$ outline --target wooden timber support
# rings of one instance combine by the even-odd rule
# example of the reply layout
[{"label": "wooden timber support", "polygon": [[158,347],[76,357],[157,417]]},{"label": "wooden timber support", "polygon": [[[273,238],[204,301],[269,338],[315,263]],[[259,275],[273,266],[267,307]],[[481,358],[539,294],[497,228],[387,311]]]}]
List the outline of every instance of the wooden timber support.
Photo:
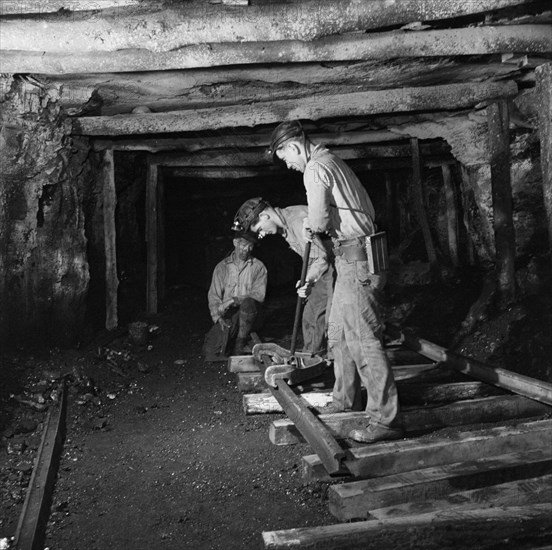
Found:
[{"label": "wooden timber support", "polygon": [[459,267],[458,240],[458,217],[457,198],[451,175],[451,169],[449,165],[442,165],[441,169],[442,171],[443,181],[445,193],[447,212],[447,230],[449,254],[452,265],[455,267]]},{"label": "wooden timber support", "polygon": [[418,222],[422,231],[428,260],[433,269],[436,267],[437,261],[436,253],[426,211],[426,204],[424,188],[422,177],[422,165],[421,160],[420,147],[418,138],[410,138],[411,145],[412,163],[412,176],[414,209],[415,209]]},{"label": "wooden timber support", "polygon": [[[213,137],[179,138],[153,138],[148,140],[127,138],[107,140],[103,139],[93,139],[93,146],[95,150],[112,149],[118,151],[146,151],[153,153],[173,151],[192,153],[206,149],[215,150],[229,148],[239,148],[240,150],[252,148],[268,148],[270,141],[270,136],[268,132],[264,134],[233,134],[229,136],[224,135]],[[341,133],[319,132],[315,131],[309,132],[309,136],[314,143],[322,143],[329,146],[346,145],[356,145],[369,143],[378,144],[391,141],[404,141],[406,137],[386,130],[368,130],[366,131],[348,131]]]},{"label": "wooden timber support", "polygon": [[[243,150],[243,146],[238,137],[235,141],[234,146],[224,149],[191,153],[159,153],[155,155],[155,162],[159,165],[168,167],[233,166],[249,166],[274,165],[272,157],[267,154],[267,148],[262,148]],[[355,146],[338,146],[332,148],[332,152],[344,160],[369,158],[378,159],[408,158],[410,154],[410,145],[367,145],[359,144]],[[451,157],[441,143],[431,143],[421,146],[423,153],[427,155]]]},{"label": "wooden timber support", "polygon": [[[511,419],[535,417],[551,413],[552,409],[548,406],[518,395],[501,395],[472,399],[467,399],[437,406],[423,406],[416,408],[401,409],[399,421],[408,435],[447,427],[488,422],[497,422]],[[351,430],[364,428],[367,420],[364,412],[351,412],[338,414],[321,414],[319,418],[328,428],[334,437],[341,439],[345,438]],[[302,441],[302,437],[290,420],[286,419],[279,419],[272,423],[269,430],[269,438],[274,445],[290,445]]]},{"label": "wooden timber support", "polygon": [[[308,549],[313,550],[340,550],[389,548],[389,541],[396,537],[397,533],[415,530],[419,533],[427,532],[427,536],[433,538],[439,536],[454,543],[448,548],[459,548],[467,530],[473,530],[479,532],[478,545],[494,531],[489,526],[501,526],[501,540],[515,536],[523,524],[535,525],[536,521],[545,521],[547,525],[552,525],[552,504],[547,503],[533,505],[464,510],[452,510],[447,513],[440,511],[417,514],[378,521],[370,520],[349,523],[263,532],[264,550]],[[491,538],[489,548],[495,542]],[[547,545],[543,550],[549,550]]]},{"label": "wooden timber support", "polygon": [[[237,179],[270,175],[277,175],[282,176],[289,172],[285,166],[273,165],[247,166],[226,166],[220,166],[202,167],[198,166],[180,167],[166,167],[167,174],[172,177],[179,178],[222,179]],[[411,166],[411,161],[405,158],[387,159],[382,158],[378,159],[355,159],[347,160],[347,164],[356,172],[366,171],[391,170],[408,170]],[[455,160],[446,158],[438,159],[434,157],[432,159],[424,158],[424,165],[430,167],[440,167],[444,164],[455,164]]]},{"label": "wooden timber support", "polygon": [[547,474],[542,476],[532,476],[530,480],[526,479],[516,480],[465,491],[456,491],[438,499],[412,502],[371,510],[370,515],[377,519],[382,519],[415,514],[417,510],[424,510],[424,513],[441,510],[473,510],[479,508],[501,507],[540,504],[549,503],[552,492],[552,474]]},{"label": "wooden timber support", "polygon": [[[470,15],[530,3],[530,0],[481,0],[475,3],[458,0],[441,0],[438,4],[431,0],[391,4],[386,0],[373,0],[367,3],[354,0],[319,0],[285,4],[264,4],[248,6],[215,6],[203,3],[153,10],[133,6],[108,12],[102,17],[90,18],[89,14],[74,14],[68,19],[64,12],[42,16],[11,16],[2,21],[2,47],[6,50],[32,50],[38,52],[104,52],[128,49],[143,48],[154,52],[175,50],[191,44],[293,40],[309,41],[326,36],[398,25],[413,21],[430,21]],[[279,25],[273,24],[276,17]]]},{"label": "wooden timber support", "polygon": [[158,310],[158,290],[159,246],[158,248],[159,234],[158,199],[158,165],[148,156],[147,170],[146,193],[146,235],[147,257],[147,294],[146,301],[148,314],[156,314]]},{"label": "wooden timber support", "polygon": [[417,337],[406,332],[402,332],[401,336],[405,345],[434,361],[450,366],[462,373],[543,403],[552,405],[552,384],[504,369],[487,365],[476,360],[459,355],[431,342]]},{"label": "wooden timber support", "polygon": [[153,51],[139,47],[100,53],[96,51],[27,51],[27,46],[16,49],[5,49],[0,53],[3,70],[8,73],[76,74],[82,73],[137,72],[172,70],[234,65],[286,63],[330,62],[368,60],[379,61],[405,57],[420,58],[424,57],[472,55],[488,55],[512,52],[522,52],[549,53],[552,49],[552,29],[545,25],[506,25],[420,31],[416,32],[354,33],[331,36],[312,41],[297,40],[196,44],[169,51]]},{"label": "wooden timber support", "polygon": [[[441,466],[455,462],[474,461],[482,458],[534,449],[549,451],[552,440],[552,428],[550,419],[521,422],[513,426],[486,427],[472,430],[466,429],[458,432],[454,439],[447,435],[433,434],[389,442],[379,442],[375,444],[351,448],[348,463],[349,471],[358,479],[375,478],[407,472],[412,472],[416,465],[423,467]],[[316,455],[303,456],[303,476],[305,480],[327,478],[324,469],[320,467],[320,462]]]},{"label": "wooden timber support", "polygon": [[44,542],[50,507],[65,436],[66,426],[66,392],[65,385],[63,381],[59,402],[51,407],[44,425],[44,429],[22,510],[18,523],[15,535],[15,549],[20,550],[36,550],[44,548]]},{"label": "wooden timber support", "polygon": [[540,157],[542,173],[543,196],[547,220],[549,243],[549,249],[552,253],[552,63],[547,63],[539,66],[535,69],[536,81],[537,99],[539,107],[538,111],[539,121],[539,130],[541,149],[541,153]]},{"label": "wooden timber support", "polygon": [[76,118],[73,122],[73,134],[93,136],[117,136],[197,131],[233,127],[254,126],[279,122],[285,119],[301,119],[318,120],[323,118],[370,115],[405,111],[455,109],[471,107],[482,101],[516,96],[518,89],[514,81],[459,84],[354,92],[337,95],[314,96],[292,100],[280,100],[269,102],[253,103],[246,108],[237,105],[159,113],[107,116],[93,116]]},{"label": "wooden timber support", "polygon": [[492,195],[493,205],[493,221],[495,241],[495,252],[496,256],[495,265],[496,270],[501,302],[506,305],[514,301],[516,292],[515,269],[515,238],[513,222],[513,200],[512,195],[508,103],[504,100],[491,103],[487,108]]},{"label": "wooden timber support", "polygon": [[105,329],[112,330],[118,327],[118,309],[117,293],[119,282],[117,272],[116,235],[116,223],[115,216],[117,201],[114,170],[114,155],[113,150],[104,150],[103,157],[101,179],[103,183],[102,191],[103,205],[103,217],[105,264],[105,292],[106,306]]},{"label": "wooden timber support", "polygon": [[[407,501],[422,501],[431,498],[442,498],[454,491],[468,490],[485,486],[529,477],[533,475],[539,476],[552,473],[552,456],[546,447],[541,447],[495,455],[491,457],[482,456],[477,461],[470,457],[465,461],[456,460],[445,465],[388,475],[380,478],[362,480],[329,487],[329,511],[341,521],[366,518],[371,510],[403,503]],[[548,437],[547,442],[552,446],[552,438]]]}]

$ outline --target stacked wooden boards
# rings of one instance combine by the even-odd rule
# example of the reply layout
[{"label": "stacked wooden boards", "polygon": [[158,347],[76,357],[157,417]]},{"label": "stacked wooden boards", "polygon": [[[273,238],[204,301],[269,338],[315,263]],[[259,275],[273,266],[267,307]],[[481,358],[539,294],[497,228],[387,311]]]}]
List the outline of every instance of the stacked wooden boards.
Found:
[{"label": "stacked wooden boards", "polygon": [[[364,425],[366,419],[363,413],[318,414],[318,418],[346,450],[347,477],[329,476],[317,455],[303,456],[302,471],[305,481],[320,480],[329,483],[328,498],[330,512],[343,524],[263,533],[265,548],[380,548],[389,533],[406,535],[408,530],[431,531],[438,540],[443,532],[450,538],[450,547],[461,548],[463,543],[468,544],[465,529],[489,536],[494,533],[508,534],[512,540],[525,529],[532,530],[538,548],[541,538],[552,532],[552,421],[548,419],[552,409],[546,401],[550,385],[522,377],[522,391],[528,396],[534,387],[538,399],[522,396],[500,387],[500,379],[516,380],[519,376],[502,370],[496,377],[496,385],[466,376],[456,364],[450,365],[442,355],[431,357],[439,362],[430,362],[420,354],[415,354],[403,344],[387,348],[397,381],[402,405],[401,419],[405,428],[405,440],[358,445],[345,438],[351,429]],[[246,415],[281,411],[270,395],[262,392],[263,383],[256,374],[251,360],[232,358],[229,363],[230,370],[238,369],[238,384],[241,390],[251,392],[242,396]],[[316,413],[331,400],[331,377],[312,381],[295,390]],[[269,436],[274,445],[290,445],[304,439],[290,419],[280,417],[271,424]]]}]

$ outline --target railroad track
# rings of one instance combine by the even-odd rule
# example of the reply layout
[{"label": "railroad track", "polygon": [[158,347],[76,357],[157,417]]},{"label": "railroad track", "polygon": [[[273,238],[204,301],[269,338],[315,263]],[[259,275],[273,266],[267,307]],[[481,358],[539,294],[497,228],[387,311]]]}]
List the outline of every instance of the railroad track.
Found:
[{"label": "railroad track", "polygon": [[451,548],[474,548],[471,532],[483,538],[499,535],[504,540],[515,540],[521,531],[529,533],[517,548],[549,548],[552,541],[552,384],[488,365],[451,353],[437,345],[409,334],[394,332],[395,342],[385,349],[393,366],[402,406],[401,417],[406,437],[402,440],[361,446],[346,440],[348,432],[365,424],[364,413],[320,414],[321,408],[331,400],[332,376],[325,376],[291,387],[284,382],[282,387],[270,388],[264,382],[263,365],[250,356],[230,357],[228,369],[236,374],[238,387],[243,393],[244,414],[286,413],[288,418],[273,420],[268,433],[274,445],[291,445],[306,440],[317,454],[302,457],[303,480],[328,482],[328,503],[330,512],[336,519],[336,525],[263,532],[264,547],[268,549],[301,548],[389,548],[389,536],[408,535],[411,529],[447,537]]}]

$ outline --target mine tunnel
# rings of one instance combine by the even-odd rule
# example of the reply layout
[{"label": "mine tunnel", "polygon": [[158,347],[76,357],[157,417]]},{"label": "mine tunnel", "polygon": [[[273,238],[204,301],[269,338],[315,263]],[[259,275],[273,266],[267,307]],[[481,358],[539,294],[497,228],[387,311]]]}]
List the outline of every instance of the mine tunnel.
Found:
[{"label": "mine tunnel", "polygon": [[39,1],[0,4],[0,550],[332,548],[549,549],[552,538],[552,264],[552,13],[546,0],[371,2],[325,0]]}]

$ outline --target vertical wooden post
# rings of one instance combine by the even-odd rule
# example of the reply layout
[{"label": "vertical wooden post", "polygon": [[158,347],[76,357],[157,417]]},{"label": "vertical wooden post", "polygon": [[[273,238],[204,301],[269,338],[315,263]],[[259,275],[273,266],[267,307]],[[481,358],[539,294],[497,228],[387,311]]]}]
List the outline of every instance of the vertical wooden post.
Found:
[{"label": "vertical wooden post", "polygon": [[146,230],[147,252],[147,313],[154,314],[158,312],[158,195],[157,191],[158,183],[158,166],[149,155],[148,157],[147,170],[146,197]]},{"label": "vertical wooden post", "polygon": [[422,172],[421,157],[418,138],[410,138],[413,170],[413,175],[412,179],[413,187],[414,206],[416,211],[416,215],[421,228],[428,258],[428,260],[432,267],[435,267],[437,262],[436,254],[426,213],[422,177]]},{"label": "vertical wooden post", "polygon": [[119,282],[117,272],[116,239],[116,232],[115,213],[117,201],[114,172],[114,154],[112,149],[106,149],[103,154],[102,171],[103,189],[102,187],[103,203],[103,217],[104,239],[105,263],[105,283],[106,311],[105,328],[108,330],[114,330],[118,325],[117,294]]},{"label": "vertical wooden post", "polygon": [[452,263],[454,267],[458,267],[459,263],[458,248],[458,211],[455,190],[452,181],[450,166],[449,164],[444,164],[441,166],[445,193],[447,212],[447,228],[449,255]]},{"label": "vertical wooden post", "polygon": [[490,104],[487,109],[492,193],[496,258],[496,270],[501,300],[504,306],[515,299],[515,238],[513,224],[512,191],[511,184],[509,121],[508,105],[506,100],[501,100]]},{"label": "vertical wooden post", "polygon": [[395,181],[391,177],[390,173],[386,171],[384,175],[386,191],[386,218],[388,226],[389,245],[400,243],[400,233],[399,218],[397,214],[397,197]]},{"label": "vertical wooden post", "polygon": [[165,188],[165,183],[163,175],[163,170],[158,170],[158,199],[157,203],[158,209],[158,300],[163,302],[166,292],[166,248],[165,237],[166,233]]},{"label": "vertical wooden post", "polygon": [[549,240],[549,246],[552,251],[552,63],[548,63],[540,65],[535,69],[538,110],[539,131],[541,148],[541,162],[542,174],[543,196],[547,220]]}]

